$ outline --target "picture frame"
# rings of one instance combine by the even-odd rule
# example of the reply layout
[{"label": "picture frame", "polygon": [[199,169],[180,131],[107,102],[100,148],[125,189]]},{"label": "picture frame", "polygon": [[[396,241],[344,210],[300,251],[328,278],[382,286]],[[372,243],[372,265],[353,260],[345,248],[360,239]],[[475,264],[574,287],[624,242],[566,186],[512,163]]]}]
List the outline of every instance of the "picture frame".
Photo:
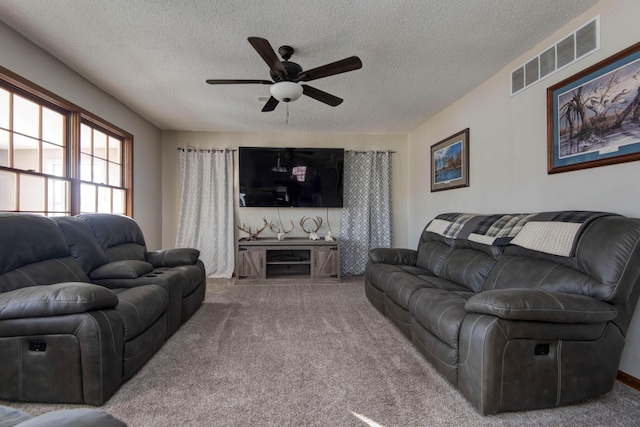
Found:
[{"label": "picture frame", "polygon": [[625,162],[640,160],[640,43],[636,43],[620,52],[552,86],[547,89],[547,131],[548,173],[552,174]]},{"label": "picture frame", "polygon": [[431,146],[431,192],[446,190],[469,186],[469,142],[470,130],[467,128]]}]

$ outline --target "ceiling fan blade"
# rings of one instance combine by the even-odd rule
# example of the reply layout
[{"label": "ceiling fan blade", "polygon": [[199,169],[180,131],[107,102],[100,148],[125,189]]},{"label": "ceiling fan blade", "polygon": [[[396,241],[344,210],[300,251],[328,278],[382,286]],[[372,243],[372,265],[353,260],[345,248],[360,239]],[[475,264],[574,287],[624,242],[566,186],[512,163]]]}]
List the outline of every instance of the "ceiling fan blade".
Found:
[{"label": "ceiling fan blade", "polygon": [[300,72],[297,77],[297,81],[309,81],[355,70],[362,68],[362,62],[357,56],[354,56],[312,69]]},{"label": "ceiling fan blade", "polygon": [[333,107],[340,105],[344,100],[340,98],[310,86],[306,85],[301,85],[303,89],[303,94]]},{"label": "ceiling fan blade", "polygon": [[284,76],[288,75],[286,70],[278,58],[275,52],[268,41],[266,39],[257,37],[249,37],[248,40],[250,43],[268,65],[270,69],[276,73],[281,74]]},{"label": "ceiling fan blade", "polygon": [[260,111],[265,112],[269,112],[274,110],[278,104],[280,102],[276,99],[272,95],[267,102],[265,104],[262,110]]},{"label": "ceiling fan blade", "polygon": [[274,82],[266,80],[261,80],[235,79],[237,80],[231,79],[208,79],[205,83],[212,84],[266,84],[270,85]]}]

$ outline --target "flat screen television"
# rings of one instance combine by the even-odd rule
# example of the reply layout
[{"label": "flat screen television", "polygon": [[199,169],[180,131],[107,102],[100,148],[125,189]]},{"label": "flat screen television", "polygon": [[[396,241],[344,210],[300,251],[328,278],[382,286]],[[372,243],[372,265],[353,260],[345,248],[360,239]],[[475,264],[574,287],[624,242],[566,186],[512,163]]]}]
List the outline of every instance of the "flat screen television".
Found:
[{"label": "flat screen television", "polygon": [[284,148],[262,147],[239,147],[239,193],[240,207],[343,207],[343,175],[344,149],[328,148]]}]

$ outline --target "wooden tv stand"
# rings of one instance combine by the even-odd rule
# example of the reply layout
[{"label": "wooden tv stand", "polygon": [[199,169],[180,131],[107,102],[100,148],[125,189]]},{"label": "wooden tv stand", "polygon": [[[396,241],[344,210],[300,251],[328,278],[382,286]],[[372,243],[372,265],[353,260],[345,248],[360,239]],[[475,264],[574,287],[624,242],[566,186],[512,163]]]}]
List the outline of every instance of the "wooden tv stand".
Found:
[{"label": "wooden tv stand", "polygon": [[265,238],[252,241],[243,240],[238,242],[238,247],[236,259],[236,272],[237,280],[244,281],[281,280],[290,281],[340,281],[340,258],[338,241],[312,240],[305,238],[290,238],[280,241],[276,239]]}]

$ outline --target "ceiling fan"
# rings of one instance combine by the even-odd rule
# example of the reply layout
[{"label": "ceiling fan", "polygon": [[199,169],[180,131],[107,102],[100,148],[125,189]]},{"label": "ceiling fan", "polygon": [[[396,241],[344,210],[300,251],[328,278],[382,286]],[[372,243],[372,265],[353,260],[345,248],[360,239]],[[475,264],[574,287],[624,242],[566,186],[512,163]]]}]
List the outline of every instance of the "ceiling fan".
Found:
[{"label": "ceiling fan", "polygon": [[295,101],[303,94],[333,107],[342,103],[343,99],[305,84],[301,84],[298,82],[307,82],[318,79],[359,69],[362,67],[362,62],[357,56],[353,56],[309,70],[303,70],[301,66],[289,60],[295,50],[290,46],[281,46],[278,51],[284,61],[279,60],[269,42],[265,39],[257,37],[250,37],[247,39],[269,67],[272,81],[267,80],[209,79],[205,81],[209,84],[259,84],[270,85],[271,96],[264,106],[262,112],[273,111],[280,102],[288,102]]}]

